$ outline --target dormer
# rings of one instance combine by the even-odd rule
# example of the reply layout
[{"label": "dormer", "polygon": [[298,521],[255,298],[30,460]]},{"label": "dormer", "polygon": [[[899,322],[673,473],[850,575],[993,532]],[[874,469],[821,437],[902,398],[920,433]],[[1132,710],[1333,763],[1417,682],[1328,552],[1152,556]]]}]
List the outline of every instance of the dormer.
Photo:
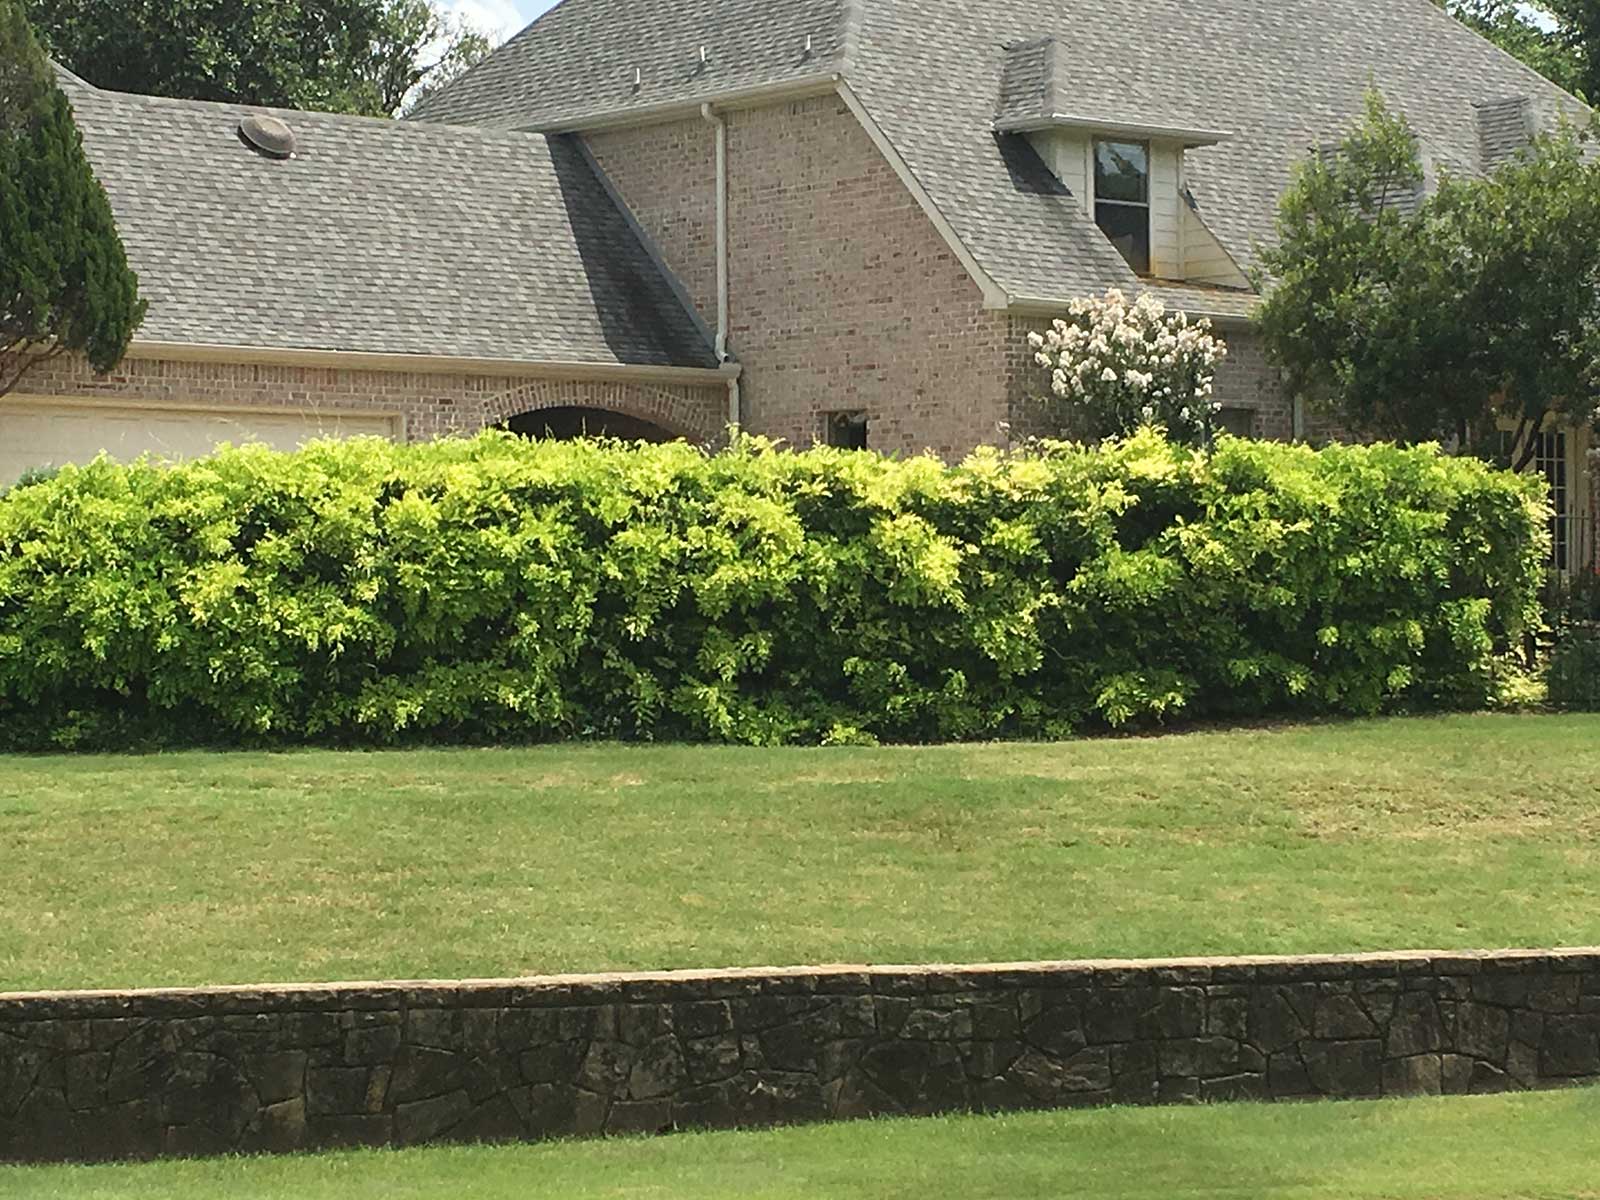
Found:
[{"label": "dormer", "polygon": [[[1043,161],[1082,206],[1136,274],[1146,277],[1248,288],[1248,279],[1207,227],[1187,186],[1184,157],[1189,150],[1218,144],[1230,136],[1227,131],[1202,127],[1181,118],[1176,106],[1120,85],[1109,89],[1081,85],[1105,70],[1073,65],[1068,51],[1052,37],[1007,46],[996,132],[1025,136]],[[1114,102],[1104,97],[1107,92],[1122,92]]]}]

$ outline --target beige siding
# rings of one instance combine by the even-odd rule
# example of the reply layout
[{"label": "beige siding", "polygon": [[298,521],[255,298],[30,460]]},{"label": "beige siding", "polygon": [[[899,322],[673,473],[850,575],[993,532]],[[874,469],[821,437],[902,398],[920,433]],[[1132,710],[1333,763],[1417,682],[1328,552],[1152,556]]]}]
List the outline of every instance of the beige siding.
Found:
[{"label": "beige siding", "polygon": [[1203,219],[1182,194],[1187,188],[1186,178],[1180,170],[1179,194],[1179,211],[1182,224],[1183,265],[1182,278],[1192,282],[1231,287],[1250,287],[1248,278],[1208,227]]},{"label": "beige siding", "polygon": [[1183,227],[1184,264],[1182,278],[1194,282],[1233,287],[1249,287],[1249,280],[1194,210],[1185,202],[1180,201]]},{"label": "beige siding", "polygon": [[1180,214],[1181,201],[1179,197],[1182,147],[1175,143],[1153,142],[1150,147],[1150,165],[1151,273],[1159,278],[1180,279],[1184,277],[1184,228]]},{"label": "beige siding", "polygon": [[1028,135],[1031,143],[1049,168],[1088,212],[1091,201],[1092,181],[1090,163],[1090,140],[1085,136],[1057,130],[1044,130]]}]

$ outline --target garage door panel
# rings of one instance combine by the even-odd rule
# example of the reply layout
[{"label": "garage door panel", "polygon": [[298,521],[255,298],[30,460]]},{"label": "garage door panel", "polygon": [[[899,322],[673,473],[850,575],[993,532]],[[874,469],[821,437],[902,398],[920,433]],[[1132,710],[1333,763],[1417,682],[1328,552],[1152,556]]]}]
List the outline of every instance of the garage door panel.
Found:
[{"label": "garage door panel", "polygon": [[30,468],[90,461],[102,452],[124,462],[146,454],[175,461],[211,453],[219,443],[263,443],[278,449],[293,449],[317,437],[371,435],[394,437],[396,418],[385,414],[360,415],[317,412],[313,410],[270,410],[249,413],[31,402],[19,405],[0,405],[0,485],[9,484]]}]

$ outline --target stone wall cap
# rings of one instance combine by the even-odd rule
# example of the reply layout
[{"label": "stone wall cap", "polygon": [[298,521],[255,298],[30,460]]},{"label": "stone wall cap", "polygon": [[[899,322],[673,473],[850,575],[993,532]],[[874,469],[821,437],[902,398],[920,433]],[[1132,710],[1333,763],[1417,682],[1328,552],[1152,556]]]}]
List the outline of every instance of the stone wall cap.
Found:
[{"label": "stone wall cap", "polygon": [[507,978],[228,985],[197,987],[0,992],[0,1016],[8,1008],[22,1018],[38,1003],[68,1001],[76,1008],[144,1007],[184,1001],[221,1002],[230,1008],[286,1010],[309,1005],[325,1006],[330,997],[349,1002],[349,1007],[386,1008],[465,1000],[480,992],[514,1003],[537,1003],[541,996],[573,998],[584,991],[647,994],[657,985],[811,980],[874,981],[883,979],[924,980],[930,990],[951,990],[958,978],[980,982],[993,977],[1037,977],[1042,984],[1057,975],[1168,971],[1188,973],[1246,968],[1301,969],[1320,972],[1379,967],[1423,964],[1437,959],[1442,964],[1502,964],[1513,969],[1545,962],[1556,968],[1565,960],[1591,960],[1600,955],[1600,946],[1545,949],[1469,950],[1418,950],[1319,955],[1202,956],[1156,959],[1087,959],[965,964],[827,964],[804,966],[543,975]]}]

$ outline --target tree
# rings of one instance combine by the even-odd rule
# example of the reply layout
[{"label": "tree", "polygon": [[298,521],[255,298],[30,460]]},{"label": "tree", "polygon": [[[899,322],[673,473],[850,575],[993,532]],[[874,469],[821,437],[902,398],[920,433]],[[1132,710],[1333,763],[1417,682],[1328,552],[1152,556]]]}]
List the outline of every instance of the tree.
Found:
[{"label": "tree", "polygon": [[1556,15],[1560,43],[1581,66],[1577,85],[1573,90],[1592,103],[1600,103],[1600,0],[1551,0],[1550,9]]},{"label": "tree", "polygon": [[1057,424],[1063,431],[1101,438],[1125,435],[1144,425],[1161,424],[1175,441],[1197,444],[1208,439],[1217,404],[1213,397],[1214,368],[1226,357],[1226,345],[1211,334],[1208,320],[1192,321],[1182,312],[1169,314],[1160,300],[1147,292],[1130,304],[1121,290],[1110,289],[1103,298],[1076,299],[1069,307],[1069,320],[1056,319],[1046,331],[1028,335],[1037,364],[1050,372],[1051,392],[1058,403]]},{"label": "tree", "polygon": [[1457,19],[1565,89],[1593,103],[1600,102],[1600,0],[1435,0]]},{"label": "tree", "polygon": [[1593,6],[1578,0],[1571,3],[1530,4],[1515,0],[1434,0],[1458,20],[1571,93],[1595,95],[1587,78],[1587,44],[1577,29],[1563,25],[1553,9],[1571,10],[1582,26],[1584,15],[1581,10]]},{"label": "tree", "polygon": [[[1333,153],[1317,155],[1301,165],[1280,203],[1277,244],[1262,251],[1257,283],[1268,294],[1257,315],[1269,354],[1285,371],[1290,391],[1325,407],[1355,431],[1407,442],[1440,439],[1523,470],[1535,455],[1534,433],[1552,416],[1571,423],[1593,423],[1600,389],[1600,163],[1593,158],[1595,131],[1566,128],[1536,139],[1522,155],[1483,178],[1442,176],[1432,194],[1422,193],[1423,167],[1410,127],[1373,93],[1363,120]],[[1507,448],[1500,431],[1509,424],[1516,431]]]},{"label": "tree", "polygon": [[60,63],[95,85],[109,89],[180,98],[385,116],[399,112],[414,93],[440,84],[489,53],[488,37],[440,9],[435,0],[24,0],[46,48]]},{"label": "tree", "polygon": [[120,360],[146,309],[116,229],[110,205],[87,160],[70,109],[15,0],[0,0],[0,396],[8,393],[38,362],[70,351],[83,352],[96,370],[107,371]]},{"label": "tree", "polygon": [[423,95],[447,83],[488,55],[494,47],[488,36],[464,22],[442,12],[429,0],[388,0],[383,30],[374,42],[363,75],[380,111],[392,113],[412,108]]}]

